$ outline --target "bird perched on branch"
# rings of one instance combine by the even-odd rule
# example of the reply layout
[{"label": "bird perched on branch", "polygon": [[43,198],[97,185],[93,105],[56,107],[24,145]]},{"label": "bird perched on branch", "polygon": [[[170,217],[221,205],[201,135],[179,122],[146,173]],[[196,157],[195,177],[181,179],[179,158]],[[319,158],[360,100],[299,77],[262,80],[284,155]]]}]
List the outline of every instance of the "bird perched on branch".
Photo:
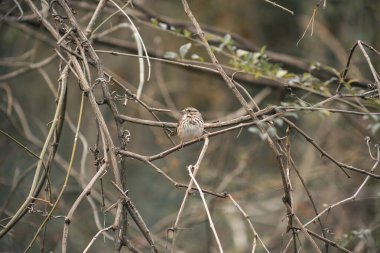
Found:
[{"label": "bird perched on branch", "polygon": [[193,139],[202,136],[204,129],[204,122],[201,113],[196,109],[192,107],[187,107],[181,111],[182,115],[178,123],[177,129],[177,133],[180,139],[181,143],[181,145],[184,141],[188,141]]}]

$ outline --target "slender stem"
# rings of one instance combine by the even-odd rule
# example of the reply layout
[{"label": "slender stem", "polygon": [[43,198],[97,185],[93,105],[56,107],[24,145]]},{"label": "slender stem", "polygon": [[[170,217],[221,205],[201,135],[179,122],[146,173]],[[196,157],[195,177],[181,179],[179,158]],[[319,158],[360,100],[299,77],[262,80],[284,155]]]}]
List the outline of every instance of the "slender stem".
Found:
[{"label": "slender stem", "polygon": [[49,131],[42,149],[39,156],[40,160],[38,161],[36,169],[30,189],[28,196],[15,213],[10,221],[4,226],[0,232],[0,238],[2,238],[16,223],[25,211],[25,210],[33,199],[34,194],[37,188],[38,182],[40,178],[40,174],[44,166],[43,161],[43,157],[45,156],[49,146],[54,137],[54,133],[56,132],[60,116],[64,115],[64,111],[67,91],[67,86],[66,82],[68,71],[66,67],[62,73],[62,80],[61,88],[59,96],[57,108]]},{"label": "slender stem", "polygon": [[208,208],[207,203],[204,196],[203,191],[202,193],[201,188],[195,178],[195,177],[192,172],[191,169],[192,166],[188,166],[189,176],[190,174],[191,179],[199,190],[200,196],[204,205],[207,216],[212,230],[218,246],[219,250],[219,252],[223,253],[223,249],[219,238],[212,220],[212,218]]},{"label": "slender stem", "polygon": [[81,123],[82,119],[84,104],[84,95],[82,95],[81,100],[77,125],[77,129],[75,134],[71,155],[69,165],[65,178],[64,183],[54,204],[53,206],[44,220],[41,224],[28,246],[25,250],[24,253],[28,252],[32,246],[32,245],[37,238],[37,237],[46,224],[50,219],[53,213],[60,202],[60,201],[67,186],[75,156],[76,152],[78,136]]},{"label": "slender stem", "polygon": [[31,150],[26,146],[16,139],[7,133],[0,129],[0,133],[1,133],[6,136],[13,141],[18,145],[24,149],[30,154],[39,160],[40,160],[40,157]]},{"label": "slender stem", "polygon": [[108,164],[104,163],[97,172],[91,179],[89,183],[87,185],[83,190],[74,203],[66,216],[65,221],[63,232],[62,243],[62,253],[66,253],[67,245],[67,241],[69,229],[69,226],[71,222],[72,216],[73,218],[74,213],[82,200],[86,196],[93,186],[96,181],[103,173],[106,169]]},{"label": "slender stem", "polygon": [[87,253],[90,248],[95,241],[99,236],[101,234],[111,229],[113,229],[113,226],[112,225],[108,227],[102,229],[97,232],[89,243],[84,250],[83,253]]},{"label": "slender stem", "polygon": [[[191,179],[188,186],[179,210],[174,224],[172,229],[174,233],[173,234],[173,238],[171,252],[173,253],[176,239],[176,233],[175,233],[178,228],[179,221],[182,213],[184,209],[185,204],[192,188],[194,180]],[[207,135],[206,135],[204,140],[204,144],[200,154],[196,163],[193,167],[194,171],[192,174],[195,177],[200,167],[200,164],[203,159],[209,143],[209,139]],[[203,194],[202,190],[198,187],[198,188],[202,193]]]}]

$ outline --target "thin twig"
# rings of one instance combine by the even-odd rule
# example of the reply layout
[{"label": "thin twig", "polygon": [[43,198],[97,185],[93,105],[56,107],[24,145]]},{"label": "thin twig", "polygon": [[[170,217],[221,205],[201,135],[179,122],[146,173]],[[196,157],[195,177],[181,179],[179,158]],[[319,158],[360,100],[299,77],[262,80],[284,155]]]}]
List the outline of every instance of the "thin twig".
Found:
[{"label": "thin twig", "polygon": [[130,198],[116,183],[112,182],[113,186],[122,194],[124,200],[123,202],[132,218],[135,222],[141,232],[151,247],[153,251],[153,252],[158,253],[158,249],[157,249],[153,240],[150,234],[150,232],[142,217],[135,206],[132,202]]},{"label": "thin twig", "polygon": [[[33,238],[26,249],[25,249],[24,253],[28,252],[37,238],[40,232],[45,226],[51,217],[56,208],[60,202],[60,201],[67,186],[70,175],[70,171],[71,171],[75,156],[79,131],[82,120],[83,111],[84,105],[84,97],[82,94],[82,97],[79,110],[79,114],[77,124],[77,129],[74,138],[71,156],[70,159],[69,167],[67,168],[67,172],[64,181],[63,185],[61,189],[53,206],[44,220],[39,227]],[[68,72],[68,68],[66,66],[66,73]]]},{"label": "thin twig", "polygon": [[378,76],[379,76],[372,64],[370,59],[368,55],[363,47],[362,43],[359,39],[358,43],[359,47],[361,50],[366,60],[371,72],[373,77],[375,81],[375,84],[378,90],[378,93],[380,99],[380,82]]},{"label": "thin twig", "polygon": [[287,8],[275,2],[268,0],[263,0],[266,2],[272,4],[272,5],[281,9],[291,14],[292,15],[294,15],[294,12]]},{"label": "thin twig", "polygon": [[[360,192],[362,189],[367,183],[371,177],[369,174],[363,181],[353,195],[347,198],[337,202],[333,204],[326,208],[317,215],[314,217],[309,221],[304,224],[305,227],[309,225],[324,214],[324,213],[328,212],[332,209],[349,201],[351,201],[355,200],[357,196]],[[377,159],[370,171],[371,172],[372,172],[376,169],[380,162],[380,153],[379,146],[377,146]]]},{"label": "thin twig", "polygon": [[288,125],[296,130],[309,142],[318,150],[325,156],[340,168],[349,179],[350,177],[344,169],[345,167],[341,165],[341,163],[335,160],[330,154],[323,150],[320,146],[316,144],[314,140],[310,137],[302,130],[298,127],[292,122],[286,118],[284,117],[281,118],[288,124]]},{"label": "thin twig", "polygon": [[[223,253],[223,249],[219,238],[216,231],[215,227],[212,220],[211,215],[208,209],[206,200],[205,199],[203,192],[202,193],[201,188],[195,178],[195,175],[192,173],[195,173],[195,169],[194,167],[194,172],[192,172],[192,167],[194,166],[188,166],[188,171],[192,181],[196,186],[197,187],[200,194],[200,196],[204,205],[210,225],[217,243],[219,250],[219,252]],[[207,141],[208,143],[208,139],[205,139],[205,145],[207,148],[206,143]]]},{"label": "thin twig", "polygon": [[114,4],[116,8],[117,8],[126,16],[132,27],[135,35],[137,35],[138,39],[139,39],[144,50],[145,54],[147,57],[148,69],[148,73],[147,80],[149,81],[151,73],[151,66],[148,53],[146,49],[145,45],[136,27],[133,22],[125,11],[118,5],[112,0],[108,0],[113,4]]},{"label": "thin twig", "polygon": [[[184,209],[186,202],[192,188],[192,186],[194,182],[193,180],[190,180],[188,187],[186,191],[182,202],[179,210],[174,224],[171,230],[174,232],[171,250],[172,253],[174,252],[174,248],[176,239],[176,233],[175,233],[178,228],[179,221],[182,213]],[[200,168],[200,164],[202,161],[209,144],[209,139],[207,135],[206,135],[204,139],[204,144],[201,151],[197,161],[193,167],[193,173],[192,175],[196,176],[197,173]],[[201,187],[197,187],[200,194],[203,194]]]},{"label": "thin twig", "polygon": [[[312,236],[317,238],[325,243],[337,248],[338,249],[344,252],[349,253],[353,253],[353,252],[341,246],[335,242],[328,239],[308,229],[306,229],[307,233],[308,233]],[[300,228],[295,227],[295,229],[299,229],[300,231]]]},{"label": "thin twig", "polygon": [[39,160],[40,160],[40,157],[27,147],[19,141],[7,133],[0,129],[0,133],[1,133],[6,136],[18,145],[24,149],[30,154]]},{"label": "thin twig", "polygon": [[43,167],[43,158],[48,150],[49,145],[50,145],[58,126],[60,116],[65,114],[64,113],[65,104],[67,88],[66,84],[66,80],[68,68],[66,68],[66,71],[62,73],[63,78],[61,79],[65,81],[63,81],[61,86],[61,90],[59,96],[58,104],[49,132],[47,136],[43,147],[41,151],[39,156],[40,158],[38,162],[28,196],[21,205],[13,216],[11,220],[4,226],[0,232],[0,238],[2,238],[15,224],[24,212],[32,200],[33,196],[36,191],[39,179],[40,179],[40,174]]},{"label": "thin twig", "polygon": [[247,215],[247,214],[235,200],[230,193],[228,196],[232,202],[237,208],[246,220],[249,225],[250,229],[251,229],[253,234],[252,253],[254,253],[256,244],[256,238],[259,240],[262,245],[264,249],[267,253],[271,253],[269,251],[260,237],[256,231],[250,219],[249,215]]},{"label": "thin twig", "polygon": [[[304,235],[311,245],[313,249],[316,253],[322,253],[315,242],[312,238],[307,231],[305,227],[301,222],[297,216],[293,212],[292,217],[293,215],[293,220],[297,223]],[[285,204],[286,206],[288,211],[290,212],[292,209],[286,202]]]},{"label": "thin twig", "polygon": [[311,31],[310,36],[312,37],[314,29],[314,21],[319,7],[322,1],[323,0],[320,0],[316,5],[313,10],[313,12],[310,19],[304,32],[300,38],[297,42],[296,45],[298,46],[299,44],[302,40],[306,34],[309,29],[310,25],[311,27]]},{"label": "thin twig", "polygon": [[62,245],[62,253],[66,253],[67,246],[67,242],[69,230],[69,226],[71,222],[73,216],[80,203],[83,199],[88,193],[90,191],[94,184],[107,168],[107,163],[104,163],[97,172],[91,179],[90,181],[75,201],[71,207],[68,213],[65,218],[65,222],[63,230]]},{"label": "thin twig", "polygon": [[84,250],[83,253],[87,253],[89,249],[98,237],[101,234],[109,230],[113,229],[113,228],[112,224],[111,226],[109,226],[100,230],[97,232],[89,243]]}]

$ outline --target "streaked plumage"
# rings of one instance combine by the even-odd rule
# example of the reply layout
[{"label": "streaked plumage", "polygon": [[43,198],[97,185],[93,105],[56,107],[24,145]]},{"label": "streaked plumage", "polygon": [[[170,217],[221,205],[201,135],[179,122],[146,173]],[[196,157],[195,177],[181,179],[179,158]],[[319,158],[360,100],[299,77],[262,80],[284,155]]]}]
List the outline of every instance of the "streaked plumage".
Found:
[{"label": "streaked plumage", "polygon": [[182,116],[178,123],[177,129],[177,133],[182,143],[182,142],[191,140],[195,138],[199,138],[203,134],[204,128],[204,121],[203,121],[201,113],[196,109],[192,107],[188,107],[181,111],[183,116]]}]

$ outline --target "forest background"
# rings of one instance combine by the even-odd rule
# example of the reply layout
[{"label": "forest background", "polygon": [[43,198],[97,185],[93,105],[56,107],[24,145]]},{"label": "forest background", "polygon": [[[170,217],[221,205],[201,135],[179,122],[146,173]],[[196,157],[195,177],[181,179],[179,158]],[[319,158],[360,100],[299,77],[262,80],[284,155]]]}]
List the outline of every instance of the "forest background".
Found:
[{"label": "forest background", "polygon": [[[376,252],[380,250],[379,182],[380,172],[376,170],[379,162],[380,86],[378,71],[380,65],[379,0],[352,1],[304,1],[286,0],[275,2],[262,0],[252,1],[155,1],[151,0],[119,1],[54,1],[0,1],[0,211],[1,217],[0,252],[313,252]],[[189,106],[194,107],[201,112],[206,123],[205,135],[198,139],[181,144],[174,131],[182,109]]]}]

